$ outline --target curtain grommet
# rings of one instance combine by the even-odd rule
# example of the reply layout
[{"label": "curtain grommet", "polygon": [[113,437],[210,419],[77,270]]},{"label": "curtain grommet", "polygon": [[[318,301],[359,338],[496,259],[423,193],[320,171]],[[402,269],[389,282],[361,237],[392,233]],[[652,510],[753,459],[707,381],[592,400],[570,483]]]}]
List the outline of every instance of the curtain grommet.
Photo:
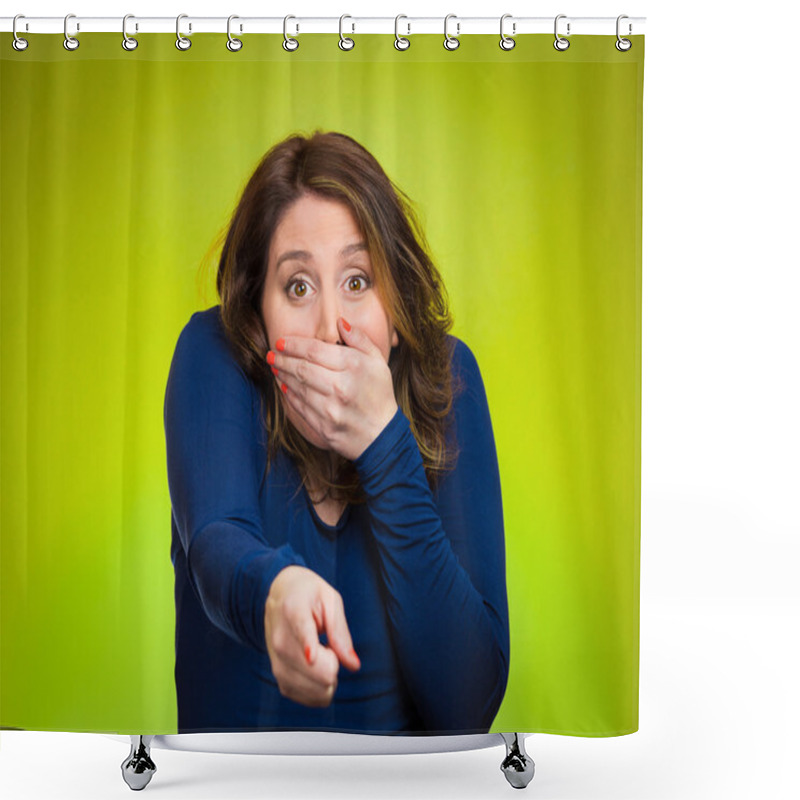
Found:
[{"label": "curtain grommet", "polygon": [[[243,40],[233,36],[231,32],[231,23],[233,19],[239,19],[238,15],[232,15],[228,17],[227,26],[227,37],[226,48],[231,52],[237,52],[241,50],[243,46]],[[241,26],[240,31],[241,33]]]},{"label": "curtain grommet", "polygon": [[[69,19],[76,18],[76,14],[66,14],[64,21],[64,40],[63,45],[66,50],[71,51],[77,50],[80,44],[77,38],[70,36],[68,30],[68,23]],[[76,33],[80,31],[79,23],[76,23]]]},{"label": "curtain grommet", "polygon": [[299,39],[289,36],[287,30],[287,24],[289,19],[296,19],[296,17],[292,15],[288,15],[284,17],[283,32],[284,40],[282,44],[284,50],[288,52],[295,52],[299,47]]},{"label": "curtain grommet", "polygon": [[[621,52],[626,52],[630,50],[632,46],[632,42],[628,39],[621,36],[620,31],[620,22],[624,19],[629,19],[628,15],[621,15],[617,18],[616,25],[616,34],[617,40],[615,44],[616,49]],[[629,36],[631,31],[631,27],[629,23]]]},{"label": "curtain grommet", "polygon": [[510,37],[505,35],[504,30],[504,23],[507,18],[512,18],[512,14],[504,14],[500,20],[500,38],[499,45],[502,50],[507,51],[513,50],[516,44],[514,37],[512,38],[516,32],[515,27],[516,27],[514,22],[512,22],[512,36]]},{"label": "curtain grommet", "polygon": [[460,24],[457,20],[456,27],[456,37],[451,37],[448,32],[448,23],[451,18],[457,18],[457,14],[449,14],[445,17],[444,24],[444,39],[443,44],[444,48],[451,52],[457,50],[460,45],[460,41],[458,37],[460,30]]},{"label": "curtain grommet", "polygon": [[[557,51],[562,52],[566,51],[569,47],[570,43],[568,39],[560,36],[558,30],[558,24],[560,19],[566,19],[568,15],[560,14],[555,17],[554,26],[554,34],[555,36],[554,47]],[[570,36],[570,24],[568,21],[566,35]]]},{"label": "curtain grommet", "polygon": [[[187,51],[191,46],[191,40],[188,38],[183,36],[180,29],[180,25],[181,19],[188,18],[188,14],[179,14],[176,20],[176,48],[181,51]],[[191,22],[189,25],[189,33],[191,33]]]},{"label": "curtain grommet", "polygon": [[16,51],[21,52],[27,49],[29,42],[25,39],[18,36],[17,31],[17,20],[26,18],[24,15],[19,14],[14,16],[12,24],[12,33],[13,35],[12,46]]},{"label": "curtain grommet", "polygon": [[[394,46],[397,51],[405,51],[409,49],[411,43],[409,38],[401,37],[399,34],[399,19],[407,19],[407,15],[398,15],[395,19],[395,37]],[[410,23],[408,26],[409,30],[407,35],[410,35]]]}]

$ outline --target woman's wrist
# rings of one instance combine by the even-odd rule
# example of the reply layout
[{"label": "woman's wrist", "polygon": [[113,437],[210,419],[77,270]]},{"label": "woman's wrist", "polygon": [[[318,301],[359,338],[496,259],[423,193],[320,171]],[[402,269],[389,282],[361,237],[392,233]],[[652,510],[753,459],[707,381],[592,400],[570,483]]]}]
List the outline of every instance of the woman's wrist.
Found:
[{"label": "woman's wrist", "polygon": [[[422,465],[421,455],[407,419],[399,405],[394,414],[378,435],[353,462],[359,475],[363,487],[368,496],[374,491],[379,491],[385,482],[387,473],[391,472],[398,461],[407,461],[408,457]],[[414,464],[406,463],[406,467],[414,468]]]},{"label": "woman's wrist", "polygon": [[365,453],[387,428],[397,413],[399,408],[393,398],[391,405],[387,407],[384,413],[376,416],[373,425],[358,447],[354,448],[355,452],[350,460],[356,461]]}]

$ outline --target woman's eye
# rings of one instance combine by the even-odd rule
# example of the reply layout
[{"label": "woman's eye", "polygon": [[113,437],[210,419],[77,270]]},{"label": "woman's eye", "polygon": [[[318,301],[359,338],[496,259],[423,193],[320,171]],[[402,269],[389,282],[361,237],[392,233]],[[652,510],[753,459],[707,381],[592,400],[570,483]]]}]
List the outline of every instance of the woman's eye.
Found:
[{"label": "woman's eye", "polygon": [[299,298],[305,296],[307,292],[308,287],[305,281],[293,281],[289,286],[289,290],[292,295]]},{"label": "woman's eye", "polygon": [[364,278],[360,276],[352,276],[348,281],[348,287],[350,291],[354,292],[358,292],[363,291],[366,287],[366,282]]}]

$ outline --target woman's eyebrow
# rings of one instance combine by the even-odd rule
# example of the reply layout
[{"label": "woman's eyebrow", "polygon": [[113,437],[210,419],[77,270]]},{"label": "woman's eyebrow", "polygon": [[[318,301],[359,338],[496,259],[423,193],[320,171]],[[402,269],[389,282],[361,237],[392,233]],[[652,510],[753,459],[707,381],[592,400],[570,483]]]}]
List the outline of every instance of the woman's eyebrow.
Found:
[{"label": "woman's eyebrow", "polygon": [[[298,260],[306,262],[312,260],[312,253],[302,250],[292,250],[282,254],[278,259],[276,263],[276,272],[285,261],[294,260]],[[345,246],[339,253],[341,259],[355,252],[364,251],[368,250],[367,244],[365,240]]]},{"label": "woman's eyebrow", "polygon": [[364,240],[356,243],[348,245],[340,251],[340,257],[345,257],[349,255],[354,252],[364,251],[368,250],[367,244]]}]

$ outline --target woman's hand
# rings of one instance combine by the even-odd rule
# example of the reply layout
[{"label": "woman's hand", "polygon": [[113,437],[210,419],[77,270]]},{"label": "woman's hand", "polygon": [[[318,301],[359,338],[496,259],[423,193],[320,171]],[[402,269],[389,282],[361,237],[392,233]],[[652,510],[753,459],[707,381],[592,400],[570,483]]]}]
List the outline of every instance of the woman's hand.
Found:
[{"label": "woman's hand", "polygon": [[383,354],[365,333],[340,318],[338,324],[341,337],[346,347],[304,337],[288,337],[275,342],[275,352],[268,353],[267,359],[288,402],[329,449],[350,460],[357,459],[377,437],[397,411],[391,372]]},{"label": "woman's hand", "polygon": [[[313,571],[301,566],[289,566],[280,571],[273,581],[266,603],[264,621],[267,648],[273,672],[281,694],[303,705],[314,707],[327,707],[331,702],[337,686],[340,663],[353,672],[360,669],[360,661],[353,648],[340,594]],[[321,632],[326,632],[329,646],[324,645],[318,640]]]}]

